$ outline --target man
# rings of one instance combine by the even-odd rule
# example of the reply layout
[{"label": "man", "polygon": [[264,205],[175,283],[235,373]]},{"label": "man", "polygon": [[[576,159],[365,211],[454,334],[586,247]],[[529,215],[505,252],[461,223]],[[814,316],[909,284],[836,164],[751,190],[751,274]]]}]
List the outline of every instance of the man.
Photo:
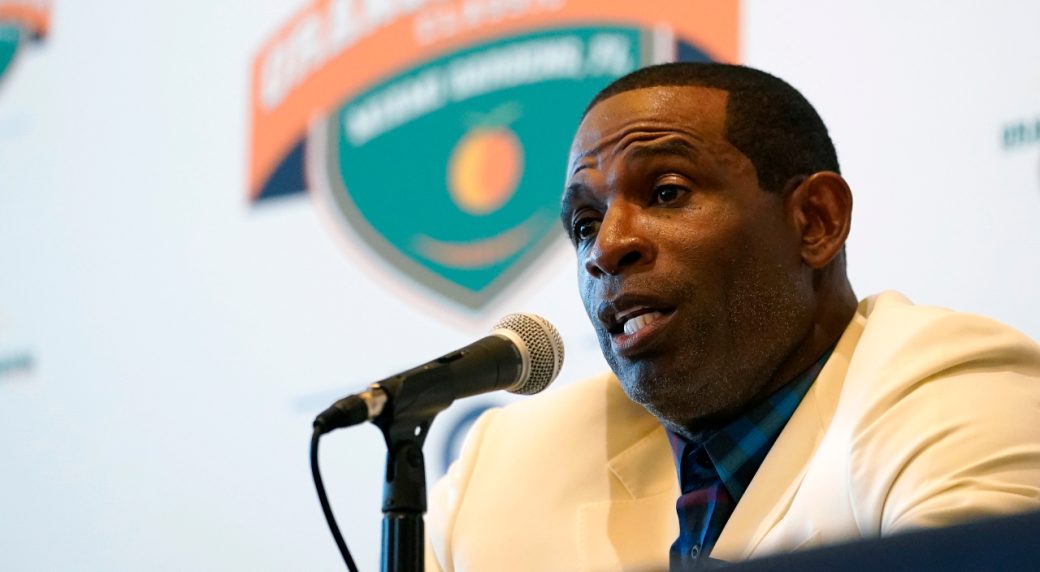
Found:
[{"label": "man", "polygon": [[787,83],[762,72],[738,66],[684,63],[645,68],[616,81],[593,99],[572,145],[561,215],[577,254],[579,291],[612,372],[485,415],[473,428],[460,458],[430,497],[428,566],[448,570],[594,570],[679,568],[712,560],[730,560],[1040,508],[1040,348],[1025,336],[985,318],[914,305],[898,294],[886,293],[857,302],[845,273],[844,244],[850,228],[852,199],[824,125],[808,102]]}]

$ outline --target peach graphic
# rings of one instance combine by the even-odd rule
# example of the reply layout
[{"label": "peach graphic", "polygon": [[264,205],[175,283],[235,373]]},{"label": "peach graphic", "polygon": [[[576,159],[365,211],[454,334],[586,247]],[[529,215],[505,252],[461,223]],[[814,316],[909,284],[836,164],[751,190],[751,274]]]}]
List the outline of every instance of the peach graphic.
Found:
[{"label": "peach graphic", "polygon": [[491,113],[465,134],[456,145],[449,159],[447,185],[453,201],[464,211],[474,215],[486,215],[499,209],[511,198],[516,191],[523,168],[523,148],[516,134],[506,126],[499,122],[510,109],[500,109]]}]

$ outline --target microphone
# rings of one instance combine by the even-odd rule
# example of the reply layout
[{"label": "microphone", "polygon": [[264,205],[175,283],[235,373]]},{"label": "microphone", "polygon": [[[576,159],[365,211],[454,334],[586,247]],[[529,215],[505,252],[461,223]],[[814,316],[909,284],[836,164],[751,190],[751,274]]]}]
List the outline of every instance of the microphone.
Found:
[{"label": "microphone", "polygon": [[517,313],[505,316],[494,325],[489,335],[471,344],[419,366],[370,385],[367,390],[341,399],[315,418],[313,425],[316,431],[323,433],[375,419],[381,415],[391,415],[395,421],[413,420],[418,424],[431,419],[457,399],[502,389],[515,393],[528,395],[542,391],[555,379],[561,369],[564,357],[563,342],[556,328],[542,317],[533,314]]}]

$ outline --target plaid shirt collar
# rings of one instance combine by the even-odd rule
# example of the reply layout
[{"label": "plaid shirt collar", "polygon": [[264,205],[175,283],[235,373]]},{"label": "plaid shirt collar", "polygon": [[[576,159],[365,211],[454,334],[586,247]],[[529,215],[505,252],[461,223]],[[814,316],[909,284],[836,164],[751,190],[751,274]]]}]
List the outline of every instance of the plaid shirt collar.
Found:
[{"label": "plaid shirt collar", "polygon": [[686,474],[681,463],[687,451],[703,446],[711,461],[716,473],[735,503],[739,501],[780,433],[816,379],[832,352],[832,347],[822,355],[819,360],[765,400],[744,414],[717,430],[704,433],[705,437],[697,442],[692,442],[670,431],[667,432],[679,474],[680,484],[685,489]]}]

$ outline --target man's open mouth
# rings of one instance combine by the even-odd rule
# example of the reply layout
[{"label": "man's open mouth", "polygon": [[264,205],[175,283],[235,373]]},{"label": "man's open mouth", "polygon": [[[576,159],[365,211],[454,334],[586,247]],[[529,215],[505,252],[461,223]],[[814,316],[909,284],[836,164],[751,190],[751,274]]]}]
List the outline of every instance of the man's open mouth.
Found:
[{"label": "man's open mouth", "polygon": [[607,330],[612,336],[622,335],[633,335],[670,314],[674,311],[674,307],[660,300],[645,296],[637,296],[625,295],[613,301],[602,305],[600,311],[600,318]]},{"label": "man's open mouth", "polygon": [[619,316],[619,320],[622,324],[622,330],[624,334],[629,335],[634,334],[659,319],[664,317],[664,312],[643,307],[639,308],[627,313],[623,316]]}]

